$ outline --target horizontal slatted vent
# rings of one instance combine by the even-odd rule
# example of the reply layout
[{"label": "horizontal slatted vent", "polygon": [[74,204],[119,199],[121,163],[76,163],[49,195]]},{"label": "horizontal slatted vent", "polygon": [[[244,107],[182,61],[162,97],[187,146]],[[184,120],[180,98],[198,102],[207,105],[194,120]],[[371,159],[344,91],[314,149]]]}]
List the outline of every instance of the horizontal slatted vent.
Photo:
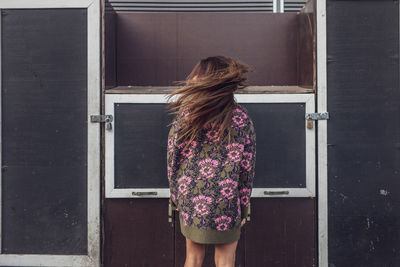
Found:
[{"label": "horizontal slatted vent", "polygon": [[255,12],[259,11],[266,12],[273,12],[273,0],[267,1],[226,1],[222,0],[206,1],[180,1],[176,0],[164,1],[144,1],[146,0],[139,1],[117,0],[106,0],[106,9],[112,9],[116,11],[162,12],[188,12],[192,11],[199,12],[234,12],[241,11],[239,12],[248,11]]},{"label": "horizontal slatted vent", "polygon": [[304,6],[307,1],[303,0],[285,0],[284,3],[284,12],[297,12]]}]

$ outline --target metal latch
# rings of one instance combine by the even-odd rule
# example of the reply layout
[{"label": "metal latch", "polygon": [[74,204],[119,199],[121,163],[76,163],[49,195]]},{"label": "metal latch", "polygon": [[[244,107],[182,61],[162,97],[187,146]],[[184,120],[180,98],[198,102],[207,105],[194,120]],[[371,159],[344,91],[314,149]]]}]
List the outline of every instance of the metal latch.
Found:
[{"label": "metal latch", "polygon": [[132,195],[137,196],[152,195],[156,195],[159,193],[155,191],[147,192],[141,192],[143,191],[135,192],[136,191],[132,192]]},{"label": "metal latch", "polygon": [[113,116],[111,115],[91,115],[90,117],[90,121],[93,122],[100,122],[98,123],[105,122],[106,124],[106,128],[107,130],[111,130],[112,129],[112,125],[111,123],[113,120]]},{"label": "metal latch", "polygon": [[318,113],[306,113],[305,117],[306,121],[306,124],[308,129],[312,129],[313,127],[313,121],[316,120],[325,120],[329,119],[329,113],[327,112],[322,112]]},{"label": "metal latch", "polygon": [[287,190],[283,190],[285,191],[264,191],[264,195],[281,195],[285,194],[288,195],[289,193],[289,191]]}]

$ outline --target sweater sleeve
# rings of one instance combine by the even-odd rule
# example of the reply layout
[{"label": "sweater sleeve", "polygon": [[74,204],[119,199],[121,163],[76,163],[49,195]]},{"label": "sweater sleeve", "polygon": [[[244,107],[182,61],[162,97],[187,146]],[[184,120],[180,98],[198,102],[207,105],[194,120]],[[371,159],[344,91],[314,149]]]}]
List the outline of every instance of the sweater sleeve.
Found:
[{"label": "sweater sleeve", "polygon": [[177,153],[176,134],[176,121],[174,121],[170,129],[168,136],[167,157],[167,174],[169,183],[170,193],[169,203],[174,211],[177,209],[177,186],[175,177],[173,175],[175,171],[176,157]]},{"label": "sweater sleeve", "polygon": [[243,157],[241,162],[241,166],[239,182],[239,193],[241,209],[241,218],[247,218],[250,212],[250,198],[252,190],[255,173],[256,157],[256,135],[253,123],[250,119],[249,124],[247,128],[246,137],[246,141],[244,146]]}]

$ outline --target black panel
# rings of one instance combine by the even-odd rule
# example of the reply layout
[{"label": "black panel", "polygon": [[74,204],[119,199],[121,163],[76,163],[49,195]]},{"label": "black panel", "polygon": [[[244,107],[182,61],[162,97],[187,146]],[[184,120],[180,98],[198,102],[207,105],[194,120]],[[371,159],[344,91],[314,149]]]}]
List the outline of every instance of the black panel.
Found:
[{"label": "black panel", "polygon": [[[168,131],[167,124],[173,119],[166,114],[165,104],[137,104],[115,103],[115,125],[114,129],[115,143],[115,188],[168,188],[168,182],[165,178],[166,172],[166,166],[165,161]],[[281,104],[243,104],[248,110],[254,121],[257,135],[257,153],[256,176],[254,187],[293,187],[297,188],[306,186],[305,163],[305,123],[304,119],[305,109],[305,103],[285,103]]]},{"label": "black panel", "polygon": [[399,1],[335,1],[327,0],[327,42],[328,74],[327,95],[330,118],[328,122],[328,210],[329,214],[328,233],[328,252],[329,266],[378,267],[400,266],[400,112],[399,67]]},{"label": "black panel", "polygon": [[273,188],[277,187],[292,188],[297,188],[306,187],[306,164],[305,149],[306,145],[305,141],[305,103],[242,103],[248,110],[251,117],[254,123],[257,139],[257,154],[254,187],[261,188]]},{"label": "black panel", "polygon": [[87,18],[86,9],[24,9],[19,10],[2,10],[2,138],[2,253],[20,254],[87,254]]},{"label": "black panel", "polygon": [[168,181],[166,177],[167,170],[166,165],[167,138],[169,130],[167,126],[172,121],[172,116],[167,114],[166,109],[166,104],[115,103],[115,125],[114,129],[115,143],[114,155],[115,165],[115,188],[168,188]]}]

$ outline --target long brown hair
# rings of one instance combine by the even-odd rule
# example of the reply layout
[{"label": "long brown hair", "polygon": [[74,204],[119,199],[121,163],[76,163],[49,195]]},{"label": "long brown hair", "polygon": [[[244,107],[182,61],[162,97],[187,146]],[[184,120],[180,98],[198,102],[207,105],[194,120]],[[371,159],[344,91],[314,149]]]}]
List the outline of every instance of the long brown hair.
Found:
[{"label": "long brown hair", "polygon": [[[181,124],[180,133],[178,139],[189,140],[185,148],[197,137],[202,129],[206,125],[210,125],[211,130],[217,131],[219,142],[224,141],[227,135],[230,144],[230,137],[232,118],[232,111],[236,108],[236,104],[233,93],[238,89],[242,89],[249,85],[247,83],[247,78],[243,76],[244,73],[254,71],[250,66],[235,59],[224,56],[211,56],[198,61],[189,75],[183,80],[174,81],[176,84],[184,86],[171,92],[167,99],[169,99],[175,95],[180,95],[178,99],[174,102],[168,102],[169,113],[174,114],[180,114],[184,111],[189,111],[184,118],[184,123]],[[224,135],[227,129],[228,134]]]}]

